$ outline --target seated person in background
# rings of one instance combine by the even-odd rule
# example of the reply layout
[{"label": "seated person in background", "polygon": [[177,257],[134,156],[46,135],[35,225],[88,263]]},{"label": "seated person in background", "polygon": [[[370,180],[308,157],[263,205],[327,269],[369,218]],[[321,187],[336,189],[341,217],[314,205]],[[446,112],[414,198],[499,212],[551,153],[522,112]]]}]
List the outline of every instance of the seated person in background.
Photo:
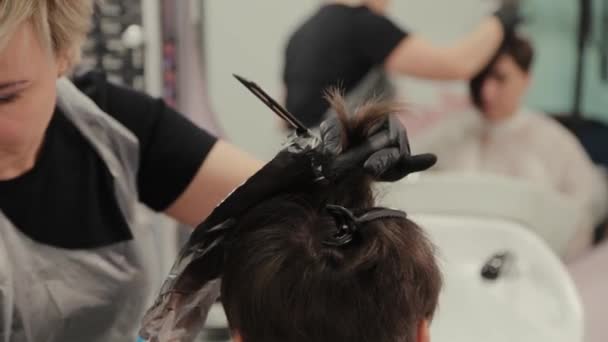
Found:
[{"label": "seated person in background", "polygon": [[470,82],[472,99],[480,114],[452,141],[443,141],[440,145],[428,149],[438,155],[439,161],[436,169],[463,172],[487,172],[525,179],[537,184],[544,184],[571,199],[590,217],[590,222],[584,225],[590,228],[577,239],[575,250],[588,246],[592,237],[591,228],[601,220],[596,206],[598,197],[605,197],[597,191],[602,182],[590,159],[576,138],[562,126],[549,116],[522,107],[522,101],[530,82],[530,70],[534,54],[532,46],[524,39],[514,36],[503,48],[491,64]]},{"label": "seated person in background", "polygon": [[325,89],[336,86],[344,89],[350,102],[359,103],[358,100],[378,96],[391,99],[391,86],[385,73],[404,75],[429,79],[452,80],[470,79],[488,63],[501,44],[506,32],[510,32],[518,22],[518,13],[515,4],[505,4],[492,16],[484,19],[471,32],[449,46],[436,46],[420,34],[406,30],[384,16],[390,1],[386,0],[323,0],[320,9],[299,26],[290,37],[286,47],[283,74],[286,108],[308,127],[315,127],[321,122],[329,108],[322,96]]},{"label": "seated person in background", "polygon": [[[221,297],[235,341],[246,342],[308,342],[313,341],[386,342],[429,342],[429,323],[435,311],[441,286],[441,278],[432,247],[420,227],[405,217],[403,212],[374,207],[371,178],[362,172],[354,171],[340,181],[300,189],[264,201],[246,213],[237,223],[243,228],[226,256],[221,292]],[[386,107],[379,106],[365,107],[361,116],[348,120],[339,99],[334,98],[334,106],[349,129],[348,142],[358,141],[386,112]]]}]

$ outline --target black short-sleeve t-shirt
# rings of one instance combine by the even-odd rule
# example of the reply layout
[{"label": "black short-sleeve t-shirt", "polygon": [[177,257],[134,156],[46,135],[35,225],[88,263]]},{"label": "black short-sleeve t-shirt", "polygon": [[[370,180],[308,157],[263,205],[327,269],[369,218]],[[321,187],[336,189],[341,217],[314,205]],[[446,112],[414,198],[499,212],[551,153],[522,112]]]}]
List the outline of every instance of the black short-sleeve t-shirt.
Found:
[{"label": "black short-sleeve t-shirt", "polygon": [[[76,249],[95,248],[133,238],[115,198],[112,176],[104,163],[90,144],[60,110],[55,109],[36,163],[33,169],[15,179],[0,182],[0,209],[17,228],[31,238],[39,242],[63,248]],[[156,211],[162,211],[172,204],[185,190],[216,142],[216,138],[197,127],[162,101],[130,89],[109,83],[102,73],[89,73],[73,80],[77,87],[92,99],[103,110],[133,133],[140,142],[140,165],[137,176],[139,197],[141,202]]]},{"label": "black short-sleeve t-shirt", "polygon": [[286,108],[309,127],[317,125],[328,108],[327,102],[323,99],[324,91],[331,87],[339,87],[348,93],[375,67],[381,65],[401,41],[406,37],[407,33],[385,17],[375,13],[365,6],[353,7],[337,4],[332,4],[324,6],[295,31],[288,42],[285,53],[285,61],[283,77],[287,93]]}]

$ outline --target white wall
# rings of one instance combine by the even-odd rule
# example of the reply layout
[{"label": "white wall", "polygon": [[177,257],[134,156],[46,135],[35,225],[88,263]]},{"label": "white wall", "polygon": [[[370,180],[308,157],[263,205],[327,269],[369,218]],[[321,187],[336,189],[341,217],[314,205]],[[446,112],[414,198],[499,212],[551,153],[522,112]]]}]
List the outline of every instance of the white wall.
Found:
[{"label": "white wall", "polygon": [[[321,2],[317,0],[266,0],[262,1],[206,0],[205,5],[205,32],[207,40],[206,53],[211,105],[228,137],[238,145],[263,158],[270,158],[278,148],[283,136],[278,133],[274,114],[231,77],[232,73],[237,73],[256,82],[280,101],[282,92],[281,75],[283,64],[283,52],[286,40],[299,23],[316,10]],[[438,43],[450,42],[471,29],[493,4],[493,0],[393,0],[389,15],[405,28],[421,33]],[[433,103],[437,83],[406,80],[397,82],[410,103]],[[460,89],[458,84],[454,89]]]}]

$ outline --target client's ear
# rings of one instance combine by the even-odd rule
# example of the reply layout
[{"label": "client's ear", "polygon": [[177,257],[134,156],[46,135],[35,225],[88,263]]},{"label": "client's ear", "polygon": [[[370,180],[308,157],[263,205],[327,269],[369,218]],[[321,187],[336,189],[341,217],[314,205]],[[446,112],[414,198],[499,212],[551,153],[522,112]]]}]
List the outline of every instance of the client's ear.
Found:
[{"label": "client's ear", "polygon": [[430,342],[430,330],[429,325],[430,327],[430,322],[427,320],[423,320],[419,322],[417,330],[417,337],[416,342]]}]

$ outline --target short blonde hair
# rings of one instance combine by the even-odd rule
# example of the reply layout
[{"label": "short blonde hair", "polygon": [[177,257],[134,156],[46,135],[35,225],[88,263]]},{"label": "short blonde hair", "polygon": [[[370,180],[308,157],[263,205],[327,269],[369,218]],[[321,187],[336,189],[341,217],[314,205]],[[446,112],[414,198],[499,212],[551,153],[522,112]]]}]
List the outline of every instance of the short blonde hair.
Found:
[{"label": "short blonde hair", "polygon": [[80,57],[80,49],[90,28],[90,22],[93,10],[93,0],[0,0],[0,51],[5,46],[14,32],[23,23],[29,20],[33,25],[42,43],[51,49],[56,56],[61,55],[67,58],[71,66],[77,63]]}]

